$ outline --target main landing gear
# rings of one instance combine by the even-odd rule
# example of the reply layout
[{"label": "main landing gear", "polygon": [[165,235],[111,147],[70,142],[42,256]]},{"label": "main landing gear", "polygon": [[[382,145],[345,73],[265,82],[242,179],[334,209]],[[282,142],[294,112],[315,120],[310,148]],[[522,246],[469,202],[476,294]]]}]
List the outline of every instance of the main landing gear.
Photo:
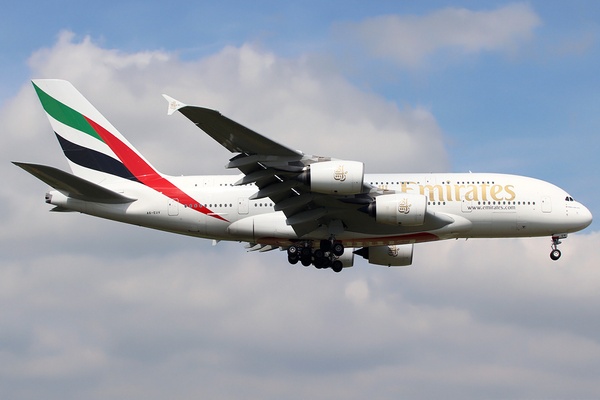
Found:
[{"label": "main landing gear", "polygon": [[558,250],[558,246],[562,243],[560,239],[565,239],[567,236],[567,234],[559,234],[557,235],[553,235],[551,239],[552,239],[552,250],[550,254],[550,258],[555,261],[559,259],[561,256],[561,252],[562,251]]},{"label": "main landing gear", "polygon": [[340,272],[343,268],[343,263],[337,258],[343,255],[344,251],[344,247],[341,242],[332,240],[321,240],[318,248],[313,248],[313,244],[312,241],[308,241],[301,245],[294,244],[287,249],[288,261],[292,264],[296,264],[299,262],[306,267],[312,264],[318,269],[330,268],[336,272]]}]

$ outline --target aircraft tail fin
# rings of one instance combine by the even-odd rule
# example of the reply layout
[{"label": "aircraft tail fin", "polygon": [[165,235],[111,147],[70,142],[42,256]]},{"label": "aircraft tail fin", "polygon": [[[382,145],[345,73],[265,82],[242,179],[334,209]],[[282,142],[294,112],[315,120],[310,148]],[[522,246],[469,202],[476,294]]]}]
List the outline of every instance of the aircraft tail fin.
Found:
[{"label": "aircraft tail fin", "polygon": [[67,159],[73,173],[77,176],[93,182],[100,182],[110,177],[118,177],[137,182],[160,175],[148,162],[90,102],[68,81],[53,79],[39,79],[32,81],[33,85]]}]

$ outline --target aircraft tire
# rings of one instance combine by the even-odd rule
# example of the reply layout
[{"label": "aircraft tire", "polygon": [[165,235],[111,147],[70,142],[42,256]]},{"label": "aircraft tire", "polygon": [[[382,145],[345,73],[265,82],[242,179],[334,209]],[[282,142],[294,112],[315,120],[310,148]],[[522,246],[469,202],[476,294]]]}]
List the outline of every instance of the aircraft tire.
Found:
[{"label": "aircraft tire", "polygon": [[332,247],[332,252],[335,256],[339,257],[339,256],[343,255],[344,251],[344,247],[342,243],[334,243]]},{"label": "aircraft tire", "polygon": [[334,272],[338,273],[342,271],[343,267],[342,261],[338,260],[333,261],[333,262],[331,267]]},{"label": "aircraft tire", "polygon": [[322,269],[327,267],[327,263],[328,259],[325,256],[324,252],[321,250],[317,249],[314,253],[314,258],[313,265],[318,269]]},{"label": "aircraft tire", "polygon": [[561,257],[561,253],[560,250],[556,249],[553,249],[550,254],[550,258],[555,261],[559,259]]},{"label": "aircraft tire", "polygon": [[294,257],[297,257],[298,256],[299,250],[297,246],[293,245],[292,245],[287,249],[288,257],[296,256]]},{"label": "aircraft tire", "polygon": [[312,256],[312,252],[310,247],[302,247],[300,250],[301,259],[302,258],[309,258]]},{"label": "aircraft tire", "polygon": [[324,251],[325,252],[330,251],[332,245],[330,240],[321,240],[320,243],[320,249]]}]

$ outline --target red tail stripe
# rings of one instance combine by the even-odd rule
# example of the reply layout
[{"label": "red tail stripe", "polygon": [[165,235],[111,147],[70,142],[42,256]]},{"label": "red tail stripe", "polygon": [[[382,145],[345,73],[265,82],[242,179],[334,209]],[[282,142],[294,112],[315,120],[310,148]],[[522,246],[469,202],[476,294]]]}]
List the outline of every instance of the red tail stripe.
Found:
[{"label": "red tail stripe", "polygon": [[135,152],[125,144],[104,128],[89,118],[85,117],[87,121],[103,140],[113,151],[124,164],[127,169],[133,173],[138,180],[147,186],[184,205],[188,205],[199,204],[199,207],[193,209],[202,213],[221,220],[228,221],[212,211],[195,200],[172,183],[162,176],[147,163]]}]

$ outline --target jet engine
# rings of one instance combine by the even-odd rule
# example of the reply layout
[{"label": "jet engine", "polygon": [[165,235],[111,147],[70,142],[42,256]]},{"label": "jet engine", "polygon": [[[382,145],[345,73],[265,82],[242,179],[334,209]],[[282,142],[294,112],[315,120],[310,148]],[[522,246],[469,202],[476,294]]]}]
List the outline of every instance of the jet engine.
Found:
[{"label": "jet engine", "polygon": [[404,245],[397,245],[364,247],[354,252],[355,254],[359,255],[368,260],[370,264],[389,266],[408,266],[412,264],[413,252],[414,244],[406,244]]},{"label": "jet engine", "polygon": [[311,186],[311,191],[324,194],[345,195],[357,194],[362,192],[364,176],[364,164],[360,162],[340,160],[321,162],[311,164],[308,169],[303,175],[303,180]]},{"label": "jet engine", "polygon": [[427,208],[427,196],[408,193],[397,193],[393,194],[376,196],[375,201],[368,206],[368,215],[375,217],[377,222],[391,225],[414,226],[423,225]]}]

